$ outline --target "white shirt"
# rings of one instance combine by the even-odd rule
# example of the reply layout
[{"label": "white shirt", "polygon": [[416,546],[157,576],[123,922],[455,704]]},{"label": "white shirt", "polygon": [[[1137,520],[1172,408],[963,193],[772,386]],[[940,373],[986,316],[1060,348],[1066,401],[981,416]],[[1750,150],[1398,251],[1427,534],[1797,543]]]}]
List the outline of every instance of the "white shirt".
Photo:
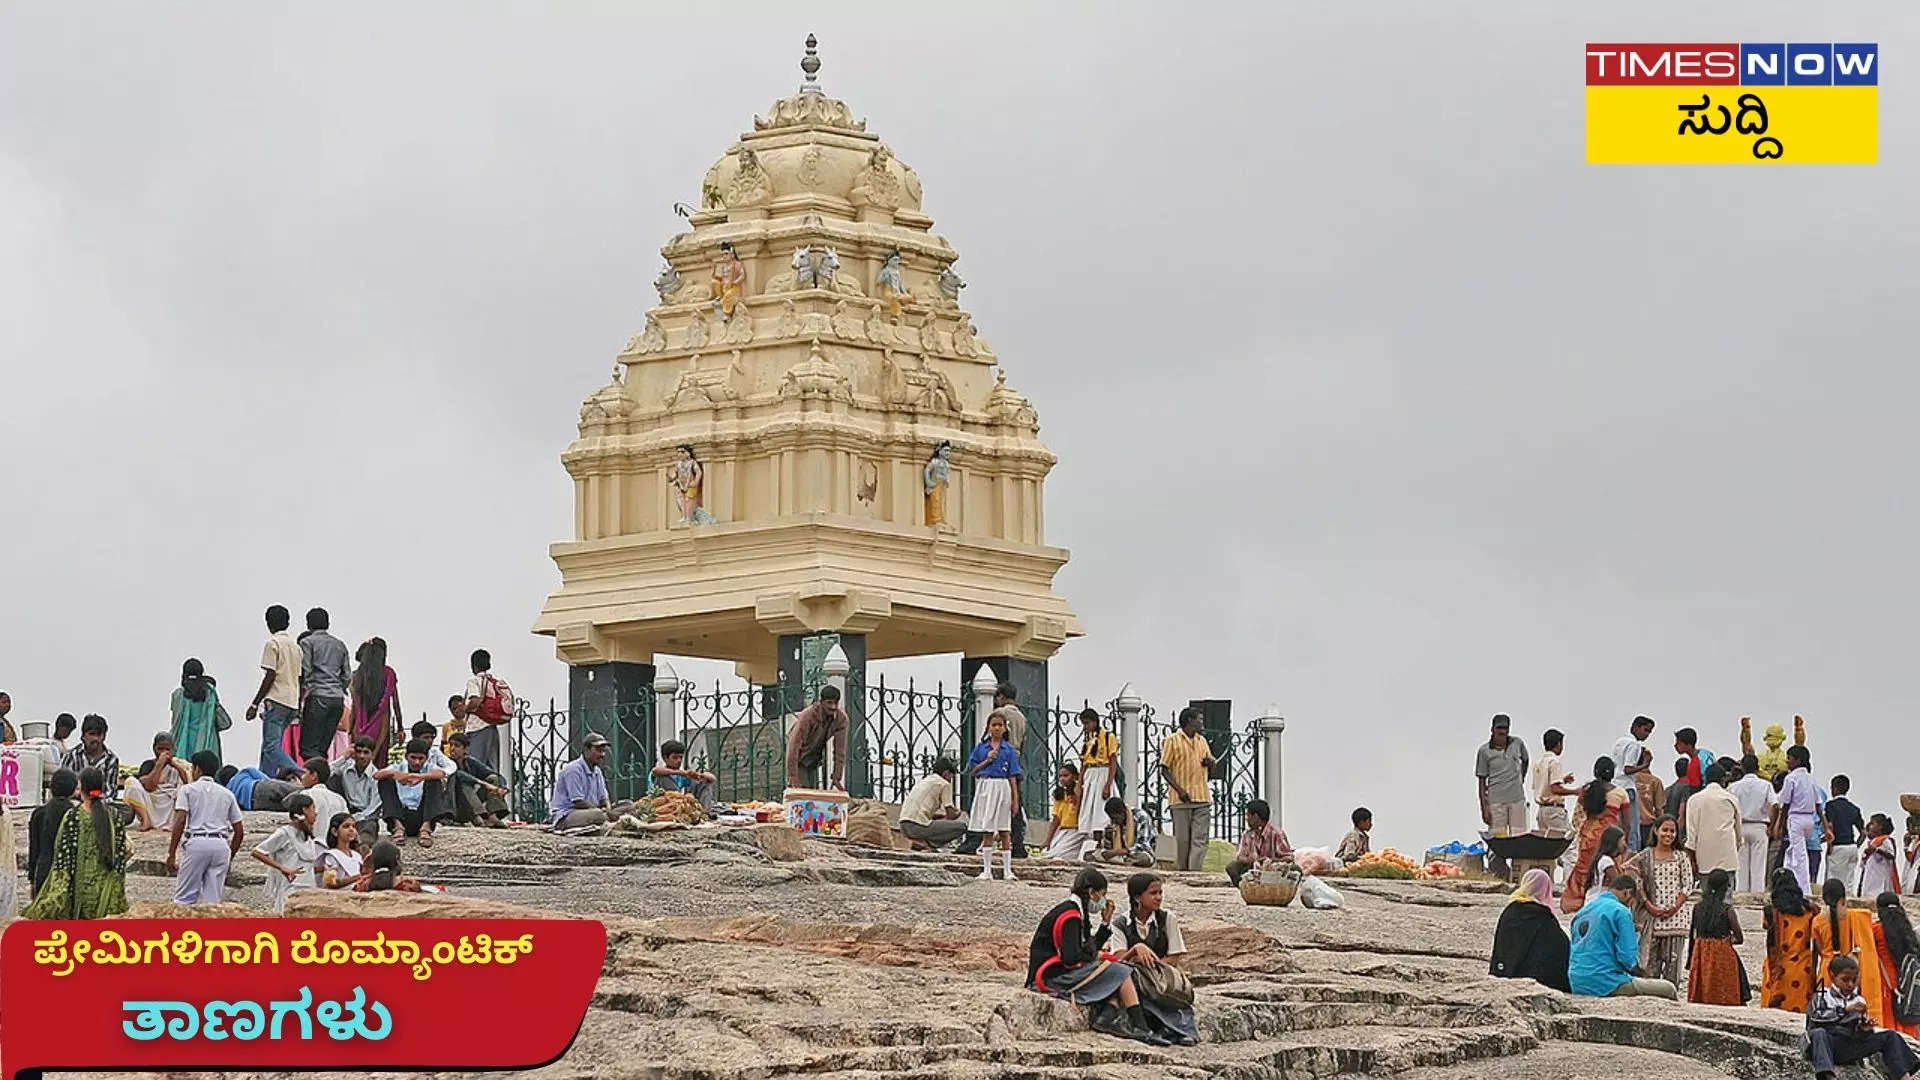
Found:
[{"label": "white shirt", "polygon": [[[1621,738],[1614,744],[1612,755],[1619,776],[1624,776],[1626,767],[1630,764],[1637,765],[1650,756],[1650,751],[1645,743],[1629,735]],[[1630,762],[1628,759],[1628,748],[1637,748]]]},{"label": "white shirt", "polygon": [[1565,809],[1565,796],[1553,794],[1550,789],[1566,776],[1559,753],[1543,752],[1541,758],[1533,764],[1530,780],[1530,787],[1538,805]]},{"label": "white shirt", "polygon": [[278,827],[256,850],[267,855],[280,865],[299,872],[291,882],[280,872],[268,868],[265,877],[265,887],[274,913],[283,913],[287,895],[294,889],[315,887],[313,870],[323,851],[321,840],[303,835],[292,823]]},{"label": "white shirt", "polygon": [[[1183,954],[1188,951],[1180,925],[1173,912],[1163,908],[1148,920],[1145,930],[1141,935],[1143,940],[1150,935],[1153,925],[1157,921],[1164,921],[1167,940],[1167,957]],[[1121,930],[1131,924],[1131,911],[1123,910],[1115,914],[1112,924],[1116,930]]]},{"label": "white shirt", "polygon": [[202,777],[180,788],[174,808],[186,814],[184,837],[217,836],[230,839],[232,833],[232,826],[243,819],[233,793],[210,777]]},{"label": "white shirt", "polygon": [[1769,821],[1771,809],[1777,802],[1777,797],[1770,783],[1758,775],[1748,775],[1730,785],[1729,790],[1740,804],[1740,816],[1743,823],[1764,823]]},{"label": "white shirt", "polygon": [[900,820],[926,825],[948,807],[955,807],[952,788],[945,778],[936,773],[921,779],[910,791],[902,804]]},{"label": "white shirt", "polygon": [[363,864],[363,858],[358,852],[335,849],[328,849],[323,853],[319,873],[323,876],[331,870],[338,881],[351,881],[360,875]]},{"label": "white shirt", "polygon": [[322,784],[304,788],[303,792],[313,801],[317,812],[315,827],[316,833],[323,837],[335,814],[350,814],[350,809],[342,796]]},{"label": "white shirt", "polygon": [[1608,889],[1615,863],[1612,857],[1603,855],[1597,860],[1593,877],[1586,895],[1586,900],[1591,901]]}]

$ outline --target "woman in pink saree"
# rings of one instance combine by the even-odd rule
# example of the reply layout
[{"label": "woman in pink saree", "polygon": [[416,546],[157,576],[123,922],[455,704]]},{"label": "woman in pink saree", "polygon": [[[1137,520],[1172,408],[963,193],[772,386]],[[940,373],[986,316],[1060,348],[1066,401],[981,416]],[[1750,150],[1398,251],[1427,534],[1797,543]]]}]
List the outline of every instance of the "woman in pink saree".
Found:
[{"label": "woman in pink saree", "polygon": [[1616,771],[1611,756],[1604,756],[1595,761],[1594,780],[1586,786],[1580,797],[1581,820],[1577,823],[1578,853],[1559,901],[1564,914],[1574,914],[1584,905],[1598,853],[1602,835],[1610,828],[1619,827],[1628,802],[1627,793],[1611,783]]},{"label": "woman in pink saree", "polygon": [[396,674],[386,664],[387,646],[383,639],[374,636],[356,650],[356,668],[351,678],[349,709],[351,724],[347,734],[354,740],[364,735],[374,741],[374,761],[382,767],[388,763],[393,732],[401,716]]}]

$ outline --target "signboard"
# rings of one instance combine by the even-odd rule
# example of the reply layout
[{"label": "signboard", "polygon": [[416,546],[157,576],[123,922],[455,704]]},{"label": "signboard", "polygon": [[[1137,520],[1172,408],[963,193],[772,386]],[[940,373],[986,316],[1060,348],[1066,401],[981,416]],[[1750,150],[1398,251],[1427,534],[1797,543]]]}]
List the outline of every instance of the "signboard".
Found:
[{"label": "signboard", "polygon": [[42,800],[44,763],[40,747],[30,744],[14,744],[0,747],[0,804],[12,808],[28,808],[40,806]]}]

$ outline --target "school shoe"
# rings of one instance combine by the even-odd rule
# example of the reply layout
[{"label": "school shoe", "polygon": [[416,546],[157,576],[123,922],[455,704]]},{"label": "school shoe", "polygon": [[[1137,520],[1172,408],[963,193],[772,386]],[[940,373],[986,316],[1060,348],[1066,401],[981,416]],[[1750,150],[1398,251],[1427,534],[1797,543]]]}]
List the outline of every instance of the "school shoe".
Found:
[{"label": "school shoe", "polygon": [[991,881],[995,879],[991,869],[984,869],[974,878],[978,881]]},{"label": "school shoe", "polygon": [[1005,869],[1003,879],[1007,881],[1015,881],[1017,879],[1011,868]]}]

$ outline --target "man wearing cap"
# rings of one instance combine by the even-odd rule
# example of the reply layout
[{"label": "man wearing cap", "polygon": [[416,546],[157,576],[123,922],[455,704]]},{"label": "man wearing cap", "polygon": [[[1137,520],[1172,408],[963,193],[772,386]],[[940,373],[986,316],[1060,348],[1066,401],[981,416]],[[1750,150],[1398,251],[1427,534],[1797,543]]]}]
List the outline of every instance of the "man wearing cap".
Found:
[{"label": "man wearing cap", "polygon": [[[1528,752],[1521,741],[1510,736],[1510,718],[1503,713],[1492,717],[1490,741],[1477,749],[1475,766],[1481,817],[1493,837],[1504,838],[1525,833],[1528,829],[1525,796],[1525,783],[1529,768]],[[1504,859],[1496,857],[1490,860],[1489,869],[1497,874],[1504,873]]]},{"label": "man wearing cap", "polygon": [[632,808],[631,800],[610,806],[606,780],[600,768],[610,750],[609,740],[597,733],[589,733],[584,739],[581,757],[562,767],[557,775],[550,807],[552,828],[560,830],[600,825],[619,817]]}]

